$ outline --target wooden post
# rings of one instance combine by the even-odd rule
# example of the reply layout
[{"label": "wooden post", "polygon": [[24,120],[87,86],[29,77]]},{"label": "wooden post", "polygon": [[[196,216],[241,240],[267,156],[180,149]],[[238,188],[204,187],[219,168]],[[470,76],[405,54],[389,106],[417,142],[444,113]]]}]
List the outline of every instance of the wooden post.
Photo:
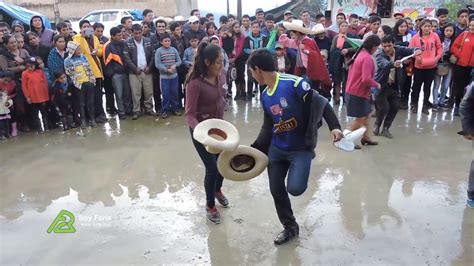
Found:
[{"label": "wooden post", "polygon": [[237,18],[240,20],[242,17],[242,0],[237,0]]}]

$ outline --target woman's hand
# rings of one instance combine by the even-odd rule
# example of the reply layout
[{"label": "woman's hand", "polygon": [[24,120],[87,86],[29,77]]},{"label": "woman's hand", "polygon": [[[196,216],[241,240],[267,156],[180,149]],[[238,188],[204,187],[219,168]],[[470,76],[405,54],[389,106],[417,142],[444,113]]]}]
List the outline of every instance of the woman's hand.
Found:
[{"label": "woman's hand", "polygon": [[340,141],[344,136],[341,130],[339,129],[335,129],[331,131],[332,141],[335,142]]}]

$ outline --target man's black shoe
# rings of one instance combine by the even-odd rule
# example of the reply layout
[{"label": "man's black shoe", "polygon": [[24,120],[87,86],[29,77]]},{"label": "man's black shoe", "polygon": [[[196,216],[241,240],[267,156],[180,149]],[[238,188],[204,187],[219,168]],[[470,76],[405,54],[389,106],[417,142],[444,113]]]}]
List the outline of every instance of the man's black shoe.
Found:
[{"label": "man's black shoe", "polygon": [[274,240],[274,244],[276,245],[280,245],[284,244],[288,242],[294,238],[299,235],[299,228],[297,224],[296,226],[288,227],[287,227],[281,232],[280,232]]}]

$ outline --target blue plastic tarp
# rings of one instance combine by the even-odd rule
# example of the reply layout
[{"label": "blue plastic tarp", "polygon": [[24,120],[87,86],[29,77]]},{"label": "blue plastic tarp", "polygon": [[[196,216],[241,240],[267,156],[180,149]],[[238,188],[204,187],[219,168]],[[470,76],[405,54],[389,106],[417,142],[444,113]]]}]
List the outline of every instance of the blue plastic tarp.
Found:
[{"label": "blue plastic tarp", "polygon": [[51,24],[48,18],[45,16],[37,12],[29,10],[20,6],[15,5],[10,3],[2,2],[0,2],[0,10],[4,12],[15,20],[18,20],[27,25],[31,24],[30,23],[31,18],[35,15],[41,16],[43,20],[45,28],[51,28]]}]

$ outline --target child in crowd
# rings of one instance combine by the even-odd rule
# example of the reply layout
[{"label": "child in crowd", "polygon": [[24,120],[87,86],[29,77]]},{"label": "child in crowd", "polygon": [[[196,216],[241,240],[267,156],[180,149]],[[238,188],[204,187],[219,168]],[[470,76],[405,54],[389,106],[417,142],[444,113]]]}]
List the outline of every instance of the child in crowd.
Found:
[{"label": "child in crowd", "polygon": [[288,73],[291,67],[291,63],[285,52],[283,45],[279,43],[277,43],[275,49],[276,49],[275,58],[275,63],[277,67],[278,72],[283,73]]},{"label": "child in crowd", "polygon": [[[221,51],[224,58],[223,65],[224,63],[223,69],[225,72],[226,74],[229,68],[229,60],[227,54],[223,48],[221,48]],[[210,38],[210,44],[211,44],[215,45],[220,46],[219,41],[219,37],[215,35]]]},{"label": "child in crowd", "polygon": [[192,35],[190,39],[190,47],[189,47],[184,51],[183,60],[183,65],[184,65],[186,69],[186,74],[191,67],[192,67],[194,60],[195,55],[196,55],[199,42],[198,36],[194,35]]},{"label": "child in crowd", "polygon": [[[37,133],[43,133],[49,131],[48,124],[48,119],[47,104],[49,100],[49,96],[48,83],[44,71],[41,69],[37,60],[35,57],[31,57],[26,60],[26,70],[22,74],[22,89],[25,97],[27,101],[27,103],[31,105],[32,114],[32,118],[36,121]],[[41,125],[41,120],[39,119],[38,112],[41,112],[42,121],[44,129]]]},{"label": "child in crowd", "polygon": [[155,57],[155,64],[160,73],[160,84],[163,100],[163,104],[161,116],[163,119],[167,118],[169,113],[172,113],[177,116],[182,115],[179,109],[178,80],[177,69],[182,63],[182,61],[177,50],[173,47],[171,47],[171,37],[167,34],[162,35],[161,44],[163,46],[156,50]]},{"label": "child in crowd", "polygon": [[53,101],[56,106],[56,108],[59,112],[62,122],[63,126],[63,130],[66,131],[76,126],[73,124],[72,109],[72,93],[69,88],[69,84],[65,72],[61,70],[54,71],[54,76],[55,80],[52,85],[53,91]]},{"label": "child in crowd", "polygon": [[[197,49],[199,44],[199,37],[196,35],[192,35],[190,38],[190,47],[186,48],[184,52],[183,59],[183,66],[185,70],[185,73],[188,73],[189,69],[193,67],[192,66],[194,62],[194,58],[197,53]],[[184,100],[186,103],[185,92],[185,87],[184,85],[182,89]]]},{"label": "child in crowd", "polygon": [[[16,83],[14,79],[15,77],[13,72],[5,71],[1,71],[0,74],[0,93],[2,92],[6,92],[8,96],[8,99],[12,100],[16,97],[17,93],[17,87]],[[11,131],[7,132],[6,135],[8,135],[12,137],[17,137],[18,133],[17,127],[16,112],[13,104],[9,106],[10,111],[9,113],[10,117],[9,122],[9,127]]]},{"label": "child in crowd", "polygon": [[4,90],[0,90],[0,141],[7,139],[9,136],[8,132],[9,127],[10,113],[10,108],[13,104],[13,101],[8,97],[8,93]]},{"label": "child in crowd", "polygon": [[76,121],[76,125],[81,125],[81,128],[87,128],[86,111],[86,106],[90,119],[90,125],[93,127],[97,126],[95,119],[94,94],[96,80],[89,63],[79,48],[79,44],[72,41],[67,43],[69,55],[64,62],[66,74],[71,78],[73,86],[72,89],[72,93],[74,96],[73,104],[75,112]]}]

